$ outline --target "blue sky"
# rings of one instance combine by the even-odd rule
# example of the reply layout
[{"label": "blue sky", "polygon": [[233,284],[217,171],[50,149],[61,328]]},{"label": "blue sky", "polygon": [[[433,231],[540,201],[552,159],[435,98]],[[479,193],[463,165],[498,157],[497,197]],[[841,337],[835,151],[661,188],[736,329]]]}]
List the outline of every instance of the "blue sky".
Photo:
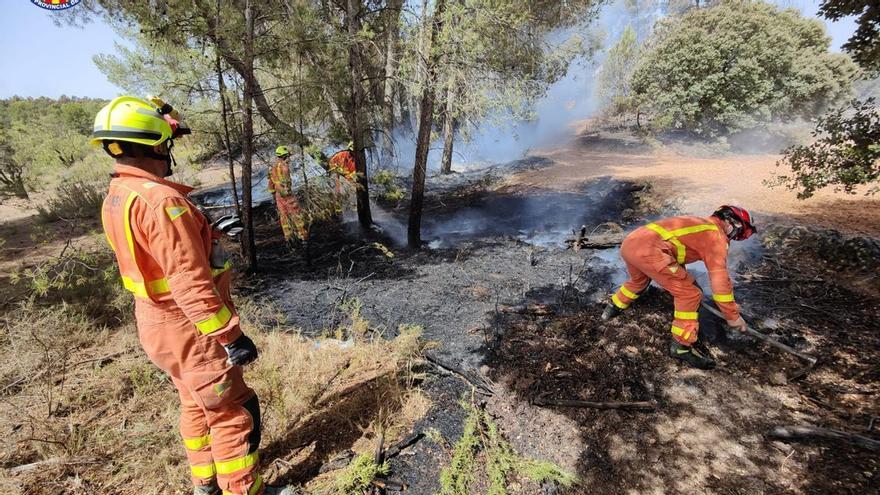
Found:
[{"label": "blue sky", "polygon": [[[27,0],[3,0],[3,9],[0,18],[0,46],[4,47],[0,56],[0,99],[15,95],[57,97],[61,95],[111,98],[121,93],[120,89],[109,83],[92,61],[92,56],[98,53],[114,53],[114,42],[121,41],[110,27],[98,20],[89,24],[83,29],[72,27],[58,27],[53,24],[51,16],[58,14],[39,8]],[[833,40],[833,48],[837,49],[854,32],[855,26],[853,19],[847,19],[837,23],[826,23]],[[799,8],[807,15],[815,15],[819,0],[774,0],[777,5]]]}]

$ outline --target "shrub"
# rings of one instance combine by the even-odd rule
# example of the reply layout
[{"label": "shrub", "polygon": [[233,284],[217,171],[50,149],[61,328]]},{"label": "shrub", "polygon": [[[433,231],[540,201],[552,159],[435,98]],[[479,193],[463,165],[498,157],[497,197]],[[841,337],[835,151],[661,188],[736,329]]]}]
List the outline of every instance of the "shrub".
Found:
[{"label": "shrub", "polygon": [[130,320],[132,316],[132,297],[122,286],[119,280],[119,273],[113,256],[109,249],[98,251],[88,251],[67,247],[59,256],[33,266],[16,271],[11,276],[12,283],[29,291],[31,300],[44,306],[61,304],[70,305],[99,324],[118,324]]},{"label": "shrub", "polygon": [[87,218],[96,218],[100,215],[100,211],[104,196],[103,189],[96,184],[76,181],[68,183],[64,183],[60,185],[53,196],[47,201],[46,205],[38,207],[40,219],[45,222],[61,220],[68,221]]},{"label": "shrub", "polygon": [[679,18],[669,18],[660,22],[642,55],[633,77],[632,86],[637,98],[650,116],[655,130],[681,129],[705,136],[723,135],[736,130],[751,128],[776,119],[808,118],[849,95],[852,82],[859,70],[848,56],[829,52],[830,41],[820,21],[805,18],[793,9],[783,10],[763,2],[747,2],[729,1],[710,8],[692,10]]}]

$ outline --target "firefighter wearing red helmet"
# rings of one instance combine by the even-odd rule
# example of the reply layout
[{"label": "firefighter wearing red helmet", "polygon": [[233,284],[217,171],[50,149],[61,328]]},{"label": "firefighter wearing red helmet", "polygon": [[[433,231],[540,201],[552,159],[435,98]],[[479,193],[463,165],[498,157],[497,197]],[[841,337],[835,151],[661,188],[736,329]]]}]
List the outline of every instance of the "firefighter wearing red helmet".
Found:
[{"label": "firefighter wearing red helmet", "polygon": [[652,279],[674,296],[674,319],[671,326],[672,339],[669,356],[701,369],[712,369],[715,364],[714,360],[693,347],[698,338],[698,310],[703,297],[700,289],[684,266],[697,261],[703,261],[707,269],[714,301],[724,315],[729,326],[745,332],[746,325],[739,312],[727,266],[729,240],[744,240],[757,232],[752,215],[742,207],[725,205],[720,207],[709,217],[681,216],[662,219],[639,228],[628,235],[621,245],[621,254],[630,277],[611,298],[602,315],[604,321],[613,318],[635,301]]}]

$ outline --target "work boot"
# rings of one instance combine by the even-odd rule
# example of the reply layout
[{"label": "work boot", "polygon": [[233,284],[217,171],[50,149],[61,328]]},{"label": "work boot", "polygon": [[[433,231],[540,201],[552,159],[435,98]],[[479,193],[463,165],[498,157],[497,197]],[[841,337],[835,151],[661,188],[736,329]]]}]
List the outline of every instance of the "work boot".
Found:
[{"label": "work boot", "polygon": [[669,353],[671,357],[685,362],[691,366],[699,369],[710,370],[714,368],[716,364],[714,360],[709,356],[702,353],[695,348],[691,346],[684,345],[674,340],[671,341]]},{"label": "work boot", "polygon": [[608,302],[610,303],[606,303],[605,307],[601,316],[602,321],[608,321],[612,319],[621,314],[622,310],[612,303]]},{"label": "work boot", "polygon": [[220,495],[221,491],[219,487],[215,484],[208,485],[196,485],[193,490],[193,495]]}]

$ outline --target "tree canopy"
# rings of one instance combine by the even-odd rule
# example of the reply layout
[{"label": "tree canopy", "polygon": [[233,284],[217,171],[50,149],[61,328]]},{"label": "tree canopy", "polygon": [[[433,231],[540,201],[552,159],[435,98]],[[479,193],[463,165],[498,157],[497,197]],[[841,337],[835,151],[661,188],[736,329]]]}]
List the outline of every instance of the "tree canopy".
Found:
[{"label": "tree canopy", "polygon": [[753,128],[770,121],[812,116],[848,96],[858,69],[848,56],[829,52],[830,40],[821,21],[805,18],[793,9],[783,10],[763,2],[727,1],[711,8],[691,9],[683,15],[662,20],[649,40],[633,76],[632,87],[644,110],[650,115],[654,129],[682,129],[706,136],[722,135],[742,129]]}]

